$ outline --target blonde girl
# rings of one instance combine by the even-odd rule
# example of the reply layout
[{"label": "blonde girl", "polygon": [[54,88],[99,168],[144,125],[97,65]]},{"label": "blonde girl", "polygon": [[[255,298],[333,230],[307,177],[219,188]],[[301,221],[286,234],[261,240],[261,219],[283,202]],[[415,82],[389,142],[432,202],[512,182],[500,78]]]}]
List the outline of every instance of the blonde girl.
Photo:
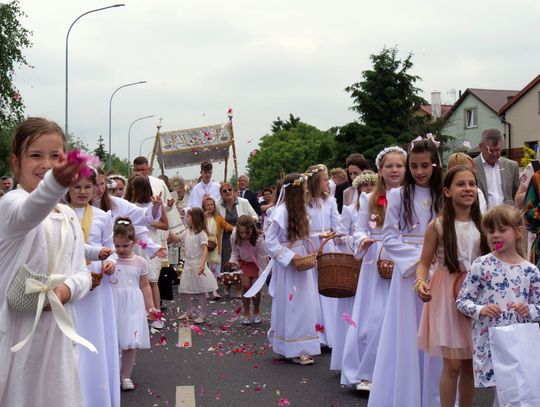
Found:
[{"label": "blonde girl", "polygon": [[[210,269],[216,278],[216,280],[220,272],[221,264],[221,246],[223,231],[232,232],[234,227],[231,225],[218,213],[215,200],[210,195],[205,195],[203,198],[202,205],[205,215],[206,225],[208,232],[208,241],[213,243],[216,247],[212,250],[209,250],[207,260]],[[213,294],[215,298],[220,298],[216,290]]]},{"label": "blonde girl", "polygon": [[[378,345],[390,286],[390,280],[381,278],[377,269],[377,261],[383,248],[382,241],[382,232],[388,203],[386,198],[392,189],[400,187],[404,179],[405,171],[406,152],[401,147],[393,146],[385,149],[378,154],[375,161],[378,171],[377,179],[374,189],[369,193],[361,193],[360,198],[360,211],[355,221],[353,234],[354,242],[352,246],[356,248],[356,255],[364,255],[351,316],[354,321],[358,321],[357,328],[349,327],[346,333],[343,356],[341,379],[341,384],[355,386],[358,391],[370,391]],[[363,176],[365,172],[356,178]]]},{"label": "blonde girl", "polygon": [[[472,319],[473,357],[474,386],[482,388],[496,386],[497,379],[493,367],[489,337],[489,328],[517,323],[540,321],[540,273],[536,266],[524,259],[523,238],[523,218],[520,212],[514,208],[506,205],[499,205],[485,213],[482,220],[482,229],[486,233],[491,252],[476,259],[467,275],[456,301],[458,310]],[[516,400],[516,405],[521,405],[526,400]]]},{"label": "blonde girl", "polygon": [[[208,251],[207,247],[208,241],[205,216],[203,210],[195,207],[190,209],[186,216],[186,223],[188,228],[179,235],[174,236],[174,241],[183,241],[185,249],[184,264],[184,268],[180,280],[178,291],[181,295],[182,301],[187,310],[179,319],[193,319],[193,323],[200,324],[204,323],[207,315],[207,305],[206,294],[217,290],[217,282],[207,265],[207,259]],[[199,316],[194,318],[194,313],[192,297],[195,297],[199,299],[200,312]]]}]

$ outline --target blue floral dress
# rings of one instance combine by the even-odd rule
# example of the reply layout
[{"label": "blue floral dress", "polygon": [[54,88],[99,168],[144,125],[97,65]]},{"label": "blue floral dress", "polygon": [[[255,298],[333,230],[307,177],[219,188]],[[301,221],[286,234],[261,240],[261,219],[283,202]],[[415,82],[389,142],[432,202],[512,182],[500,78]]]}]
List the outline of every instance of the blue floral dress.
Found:
[{"label": "blue floral dress", "polygon": [[[496,385],[491,357],[489,338],[489,328],[495,326],[503,326],[515,323],[531,322],[540,320],[540,273],[536,266],[525,260],[519,264],[511,264],[502,261],[490,253],[477,259],[473,264],[460,291],[456,304],[459,310],[472,319],[473,345],[473,362],[475,387],[491,387]],[[502,311],[499,317],[493,318],[479,315],[481,309],[487,304],[498,304]],[[530,316],[527,322],[513,310],[509,310],[509,306],[515,303],[528,303]]]}]

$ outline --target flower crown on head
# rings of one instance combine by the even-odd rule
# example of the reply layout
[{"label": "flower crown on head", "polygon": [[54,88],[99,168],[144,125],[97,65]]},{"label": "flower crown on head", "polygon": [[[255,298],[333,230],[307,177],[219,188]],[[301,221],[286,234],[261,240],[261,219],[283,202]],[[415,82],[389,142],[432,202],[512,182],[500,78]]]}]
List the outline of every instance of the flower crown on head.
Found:
[{"label": "flower crown on head", "polygon": [[[431,141],[434,145],[437,150],[439,149],[440,143],[441,142],[437,141],[432,133],[427,133],[425,137],[425,139]],[[411,152],[414,148],[414,143],[417,141],[422,141],[424,138],[421,136],[419,136],[411,142],[410,148]]]},{"label": "flower crown on head", "polygon": [[304,181],[306,181],[307,178],[305,174],[301,174],[298,178],[293,181],[292,184],[287,184],[290,185],[294,185],[292,186],[297,187],[301,186]]},{"label": "flower crown on head", "polygon": [[375,184],[377,180],[377,174],[372,171],[368,170],[366,170],[357,176],[353,181],[352,186],[356,189],[365,184]]},{"label": "flower crown on head", "polygon": [[381,164],[382,161],[385,156],[390,153],[398,153],[402,155],[403,155],[405,159],[407,157],[407,153],[406,152],[403,148],[396,146],[392,146],[384,149],[380,152],[378,154],[375,160],[375,163],[378,170],[380,170]]},{"label": "flower crown on head", "polygon": [[305,172],[304,175],[308,178],[309,178],[314,175],[315,175],[320,172],[327,171],[327,168],[323,165],[317,165],[316,167],[310,170]]}]

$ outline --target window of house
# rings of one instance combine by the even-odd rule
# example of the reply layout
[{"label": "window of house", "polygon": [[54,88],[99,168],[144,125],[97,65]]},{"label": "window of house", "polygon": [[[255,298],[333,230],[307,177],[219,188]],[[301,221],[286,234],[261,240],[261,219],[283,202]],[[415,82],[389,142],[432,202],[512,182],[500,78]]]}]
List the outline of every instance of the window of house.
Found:
[{"label": "window of house", "polygon": [[477,121],[477,108],[473,108],[469,109],[465,109],[465,128],[476,128],[478,124]]}]

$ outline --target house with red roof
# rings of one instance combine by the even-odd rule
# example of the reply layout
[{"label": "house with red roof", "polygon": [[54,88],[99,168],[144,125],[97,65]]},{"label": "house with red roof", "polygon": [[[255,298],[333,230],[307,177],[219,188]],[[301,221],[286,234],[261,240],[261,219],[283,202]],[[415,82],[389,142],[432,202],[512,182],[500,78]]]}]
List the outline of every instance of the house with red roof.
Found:
[{"label": "house with red roof", "polygon": [[520,91],[503,105],[499,110],[499,114],[501,118],[505,123],[507,138],[511,141],[510,148],[518,148],[524,145],[530,148],[534,148],[538,143],[540,138],[540,73]]},{"label": "house with red roof", "polygon": [[449,142],[450,149],[455,150],[468,150],[463,146],[469,144],[473,148],[477,147],[480,142],[482,131],[489,128],[498,128],[506,137],[505,148],[516,145],[507,134],[507,127],[501,119],[499,114],[499,110],[508,103],[511,98],[520,92],[516,90],[502,90],[467,88],[451,108],[447,114],[447,122],[442,131],[445,135],[451,136],[455,139]]}]

